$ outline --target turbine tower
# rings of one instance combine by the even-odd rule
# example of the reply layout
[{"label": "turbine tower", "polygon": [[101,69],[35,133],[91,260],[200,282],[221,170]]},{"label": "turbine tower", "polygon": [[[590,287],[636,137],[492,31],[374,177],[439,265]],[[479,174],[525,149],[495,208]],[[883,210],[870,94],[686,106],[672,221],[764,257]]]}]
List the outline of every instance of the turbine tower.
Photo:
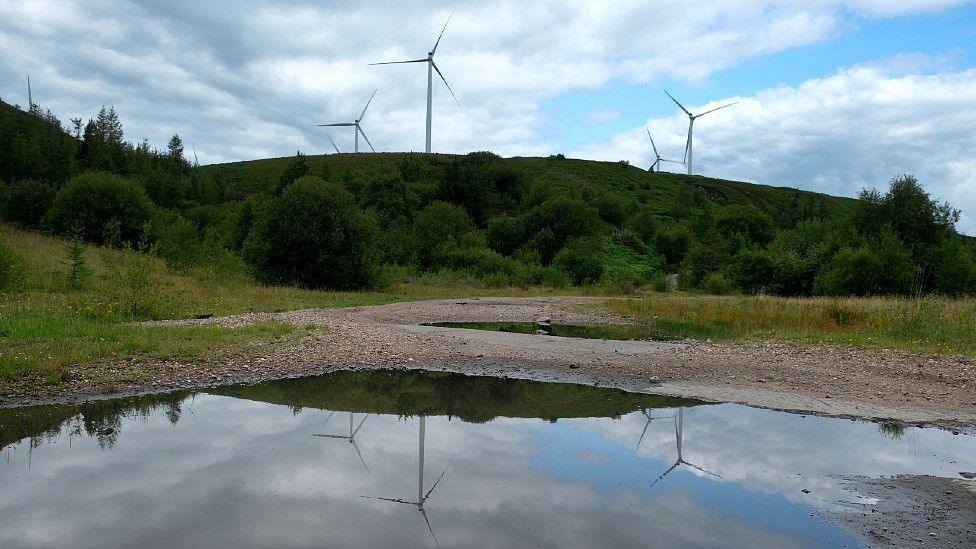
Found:
[{"label": "turbine tower", "polygon": [[649,129],[645,128],[652,147],[653,152],[655,156],[655,160],[651,165],[648,171],[652,172],[657,171],[661,171],[660,166],[661,162],[667,162],[679,164],[683,164],[683,162],[662,158],[658,151],[651,135]]},{"label": "turbine tower", "polygon": [[31,85],[30,78],[29,74],[27,74],[27,79],[28,97],[29,101],[28,102],[28,112],[31,113],[33,112],[33,105]]},{"label": "turbine tower", "polygon": [[320,124],[317,126],[322,127],[355,127],[354,133],[355,139],[354,152],[359,153],[359,135],[362,134],[362,136],[366,141],[372,151],[376,152],[365,133],[361,127],[361,123],[371,102],[375,96],[378,90],[374,90],[361,114],[354,122],[344,123]]},{"label": "turbine tower", "polygon": [[403,61],[375,63],[371,63],[370,66],[398,64],[423,63],[427,63],[428,73],[426,124],[426,140],[425,153],[431,153],[432,104],[433,71],[436,71],[443,82],[460,108],[460,103],[446,79],[434,61],[434,56],[449,22],[455,11],[457,6],[455,6],[444,25],[444,26],[433,47],[428,53],[426,58]]},{"label": "turbine tower", "polygon": [[686,113],[689,118],[689,126],[685,154],[685,161],[687,165],[687,175],[693,175],[693,125],[696,119],[724,108],[737,104],[738,102],[731,103],[698,114],[694,114],[687,109],[680,103],[666,90],[664,90],[674,103]]}]

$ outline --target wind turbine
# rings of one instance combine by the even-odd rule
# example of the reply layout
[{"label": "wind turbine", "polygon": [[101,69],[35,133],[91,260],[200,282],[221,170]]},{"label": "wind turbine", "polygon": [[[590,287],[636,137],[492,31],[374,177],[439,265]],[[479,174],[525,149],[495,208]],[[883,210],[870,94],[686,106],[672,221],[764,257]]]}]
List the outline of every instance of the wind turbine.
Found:
[{"label": "wind turbine", "polygon": [[27,74],[27,78],[28,98],[29,99],[28,106],[28,112],[33,114],[33,105],[31,85],[30,78],[29,74]]},{"label": "wind turbine", "polygon": [[646,409],[641,409],[641,413],[643,414],[646,419],[646,422],[638,441],[635,447],[635,453],[639,448],[639,446],[645,436],[651,422],[656,419],[661,419],[672,418],[676,416],[669,416],[651,417],[648,413]]},{"label": "wind turbine", "polygon": [[649,129],[645,128],[653,150],[655,157],[655,161],[651,165],[648,171],[660,171],[660,166],[661,162],[667,162],[679,164],[683,164],[683,162],[662,158],[658,151],[651,135]]},{"label": "wind turbine", "polygon": [[403,61],[375,63],[371,63],[370,66],[398,64],[423,63],[428,63],[427,107],[426,116],[426,145],[425,152],[431,153],[432,104],[433,71],[436,71],[443,82],[460,108],[460,103],[455,94],[438,67],[434,61],[434,56],[446,29],[457,7],[455,5],[433,47],[428,53],[426,58]]},{"label": "wind turbine", "polygon": [[724,108],[737,104],[738,102],[730,103],[698,114],[694,114],[687,109],[680,103],[666,90],[663,91],[670,97],[672,101],[688,115],[689,119],[689,126],[685,154],[685,161],[687,165],[687,174],[692,176],[693,170],[693,125],[696,119]]},{"label": "wind turbine", "polygon": [[374,90],[362,112],[358,118],[354,122],[348,123],[319,124],[318,127],[354,127],[355,143],[354,152],[359,153],[359,135],[361,134],[373,152],[376,152],[362,128],[361,127],[361,122],[371,102],[375,96],[378,90]]},{"label": "wind turbine", "polygon": [[685,465],[699,471],[718,478],[724,478],[719,475],[706,470],[697,465],[684,460],[682,452],[683,426],[683,408],[679,408],[675,420],[675,429],[677,453],[677,460],[663,473],[654,481],[651,484],[649,488],[653,486],[664,478],[680,465]]},{"label": "wind turbine", "polygon": [[[354,429],[354,422],[353,413],[349,412],[349,436],[329,434],[316,434],[313,436],[328,438],[346,440],[352,445],[363,464],[368,473],[369,469],[357,444],[355,438],[359,431],[370,414],[366,414],[362,421]],[[324,423],[327,423],[335,412],[331,412]]]},{"label": "wind turbine", "polygon": [[194,165],[195,167],[199,167],[199,163],[196,151],[195,150],[195,145],[191,144],[192,151],[194,156]]},{"label": "wind turbine", "polygon": [[436,545],[438,544],[437,539],[431,525],[424,506],[434,490],[452,463],[450,461],[427,492],[424,492],[424,464],[425,442],[425,416],[421,416],[419,422],[418,486],[417,501],[411,501],[398,498],[394,498],[361,496],[368,499],[376,499],[389,502],[408,505],[415,506],[421,514]]}]

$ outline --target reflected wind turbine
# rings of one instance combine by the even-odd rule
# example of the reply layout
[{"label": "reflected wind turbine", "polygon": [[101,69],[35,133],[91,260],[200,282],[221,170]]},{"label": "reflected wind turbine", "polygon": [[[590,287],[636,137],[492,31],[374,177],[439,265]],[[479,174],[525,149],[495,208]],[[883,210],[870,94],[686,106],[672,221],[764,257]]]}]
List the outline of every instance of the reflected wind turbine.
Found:
[{"label": "reflected wind turbine", "polygon": [[[354,430],[354,422],[353,413],[349,412],[349,436],[330,434],[315,434],[314,436],[319,437],[346,440],[351,443],[365,468],[369,473],[369,469],[357,444],[355,438],[359,431],[370,414],[367,414]],[[328,423],[335,412],[331,412],[324,423]]]},{"label": "reflected wind turbine", "polygon": [[397,64],[427,63],[428,69],[427,103],[426,120],[426,143],[425,152],[431,153],[432,104],[433,71],[436,71],[443,82],[460,108],[460,104],[452,89],[439,69],[434,61],[434,56],[448,24],[456,9],[456,5],[444,25],[444,26],[433,47],[428,53],[426,58],[403,61],[375,63],[371,63],[370,66]]},{"label": "reflected wind turbine", "polygon": [[664,478],[680,465],[684,465],[709,475],[719,478],[724,478],[719,475],[706,470],[697,465],[684,460],[682,452],[683,426],[683,408],[678,408],[677,416],[675,418],[675,429],[677,453],[677,460],[663,473],[654,481],[651,484],[649,488],[653,486]]},{"label": "reflected wind turbine", "polygon": [[641,412],[644,416],[646,418],[646,422],[639,439],[635,447],[635,453],[639,448],[639,446],[645,436],[650,424],[653,420],[660,419],[672,418],[676,416],[669,416],[651,417],[648,413],[646,409],[642,409]]},{"label": "reflected wind turbine", "polygon": [[657,149],[650,132],[649,129],[645,128],[652,147],[653,152],[655,156],[655,161],[651,165],[648,171],[654,172],[655,171],[661,171],[660,166],[661,162],[667,162],[679,164],[683,164],[683,162],[672,160],[662,158]]},{"label": "reflected wind turbine", "polygon": [[685,160],[687,167],[687,174],[692,176],[693,170],[693,126],[696,119],[721,109],[729,107],[739,102],[734,102],[697,114],[693,114],[680,103],[666,90],[664,90],[674,103],[686,113],[689,118],[689,126],[685,154]]},{"label": "reflected wind turbine", "polygon": [[[359,135],[362,134],[362,136],[366,141],[372,151],[376,152],[362,128],[361,123],[371,102],[375,96],[378,90],[374,90],[361,114],[354,122],[348,123],[319,124],[318,127],[354,127],[355,143],[354,152],[359,153]],[[337,146],[336,149],[338,153]]]},{"label": "reflected wind turbine", "polygon": [[453,460],[447,464],[428,491],[424,493],[424,466],[425,444],[425,416],[421,416],[419,422],[419,442],[418,465],[418,484],[417,501],[412,501],[396,498],[361,496],[368,499],[374,499],[401,504],[415,506],[421,514],[436,545],[438,545],[437,539],[425,510],[425,504],[440,481],[445,475]]}]

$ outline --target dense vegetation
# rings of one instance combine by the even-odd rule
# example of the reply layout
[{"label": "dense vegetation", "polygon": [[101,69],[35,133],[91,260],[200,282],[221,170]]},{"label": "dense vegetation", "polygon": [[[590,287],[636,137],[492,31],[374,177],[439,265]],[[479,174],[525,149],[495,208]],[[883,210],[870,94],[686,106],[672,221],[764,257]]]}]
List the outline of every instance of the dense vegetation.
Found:
[{"label": "dense vegetation", "polygon": [[[503,159],[486,151],[464,155],[382,154],[307,156],[196,168],[184,160],[182,141],[175,135],[165,152],[124,142],[121,122],[113,109],[104,109],[85,125],[73,119],[73,131],[65,131],[57,119],[34,108],[31,115],[0,104],[0,217],[21,226],[157,256],[176,269],[210,265],[267,283],[338,289],[373,288],[413,278],[462,281],[488,287],[598,285],[626,291],[642,286],[665,290],[673,274],[682,288],[713,293],[766,293],[786,296],[968,294],[976,292],[976,247],[953,229],[959,213],[931,199],[911,175],[894,179],[885,193],[866,189],[856,201],[802,191],[644,171],[623,163],[579,161],[560,157]],[[0,247],[0,282],[12,276],[17,262]]]}]

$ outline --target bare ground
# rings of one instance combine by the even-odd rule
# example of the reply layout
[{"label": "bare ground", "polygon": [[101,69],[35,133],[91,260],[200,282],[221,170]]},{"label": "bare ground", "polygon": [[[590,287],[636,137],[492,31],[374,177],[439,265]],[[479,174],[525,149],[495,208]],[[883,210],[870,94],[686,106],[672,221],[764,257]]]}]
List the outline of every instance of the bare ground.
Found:
[{"label": "bare ground", "polygon": [[805,347],[779,342],[746,343],[602,341],[419,326],[423,323],[443,321],[530,321],[545,315],[560,323],[619,323],[628,321],[591,308],[594,298],[493,298],[407,302],[380,306],[252,314],[213,319],[172,321],[167,324],[214,324],[238,326],[272,318],[300,326],[302,335],[278,343],[222,352],[201,363],[187,364],[140,360],[73,367],[59,385],[51,387],[31,378],[0,386],[0,405],[8,406],[49,401],[76,401],[112,393],[130,393],[317,374],[344,368],[381,367],[422,367],[490,375],[586,383],[811,413],[933,425],[968,431],[976,430],[976,361],[959,357],[926,357],[912,354],[827,346]]}]

